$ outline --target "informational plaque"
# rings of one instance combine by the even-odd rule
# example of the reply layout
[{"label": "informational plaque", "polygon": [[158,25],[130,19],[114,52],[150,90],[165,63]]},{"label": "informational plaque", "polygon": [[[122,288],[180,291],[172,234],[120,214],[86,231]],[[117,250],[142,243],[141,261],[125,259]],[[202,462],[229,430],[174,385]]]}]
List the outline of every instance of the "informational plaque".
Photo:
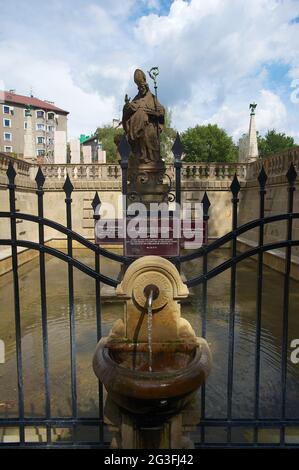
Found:
[{"label": "informational plaque", "polygon": [[143,220],[139,220],[138,226],[136,231],[136,225],[133,217],[127,217],[126,226],[125,251],[125,256],[137,257],[149,255],[168,256],[179,256],[180,241],[179,232],[175,230],[175,220],[172,213],[171,216],[166,218],[160,217],[153,218],[153,217],[144,218]]},{"label": "informational plaque", "polygon": [[181,249],[197,249],[208,243],[208,225],[207,221],[199,220],[180,220],[180,231],[177,230],[177,220],[171,212],[169,217],[144,218],[138,222],[134,221],[134,217],[129,217],[124,221],[121,219],[101,219],[96,221],[95,228],[95,242],[100,245],[124,245],[125,256],[137,257],[149,255],[168,256],[166,257],[178,256]]}]

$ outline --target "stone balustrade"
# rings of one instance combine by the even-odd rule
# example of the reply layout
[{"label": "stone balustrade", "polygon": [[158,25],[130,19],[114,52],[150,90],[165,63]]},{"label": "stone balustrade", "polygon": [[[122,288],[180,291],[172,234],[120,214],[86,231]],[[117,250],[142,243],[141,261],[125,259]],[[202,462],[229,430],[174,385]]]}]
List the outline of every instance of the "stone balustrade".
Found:
[{"label": "stone balustrade", "polygon": [[[63,182],[68,174],[70,178],[73,182],[82,181],[121,181],[121,167],[117,164],[41,164],[47,182]],[[247,172],[247,164],[241,163],[193,163],[183,162],[182,171],[182,180],[191,181],[200,181],[204,180],[221,181],[230,181],[236,172],[241,181],[245,181]],[[20,159],[12,158],[18,175],[33,181],[37,170],[38,166]],[[4,154],[0,154],[0,175],[4,177],[11,158]],[[172,164],[166,164],[166,172],[171,179],[174,180],[174,170]]]},{"label": "stone balustrade", "polygon": [[298,172],[299,166],[299,145],[289,150],[284,151],[258,160],[253,162],[248,165],[247,181],[256,180],[261,169],[262,165],[263,165],[269,179],[274,182],[275,180],[279,183],[280,179],[283,183],[285,180],[285,176],[292,161]]},{"label": "stone balustrade", "polygon": [[[26,177],[30,178],[30,169],[32,166],[31,164],[21,159],[15,158],[13,158],[14,166],[16,171],[18,175],[26,178]],[[0,173],[1,175],[6,173],[8,166],[9,163],[12,159],[8,154],[0,153]]]},{"label": "stone balustrade", "polygon": [[[228,184],[236,173],[241,182],[256,182],[262,163],[270,180],[274,182],[283,180],[291,162],[299,169],[299,146],[289,150],[249,163],[195,163],[183,162],[182,169],[182,181],[189,184],[197,184],[197,182],[223,182]],[[42,164],[42,169],[46,179],[46,187],[52,185],[59,186],[63,184],[67,174],[75,184],[80,182],[87,181],[94,182],[98,181],[115,182],[121,183],[121,170],[119,164]],[[34,183],[35,176],[37,169],[37,164],[30,163],[18,158],[13,158],[14,163],[18,178],[24,185],[27,179],[27,184]],[[8,164],[11,158],[8,154],[0,153],[0,179],[3,184]],[[167,164],[167,174],[174,181],[174,172],[172,164]]]},{"label": "stone balustrade", "polygon": [[236,173],[240,181],[246,181],[247,170],[248,164],[244,163],[208,163],[204,162],[202,163],[183,163],[183,168],[182,175],[184,180],[191,178],[197,180],[223,181],[224,180],[231,181],[235,173]]},{"label": "stone balustrade", "polygon": [[121,169],[119,165],[111,164],[68,164],[64,165],[60,164],[43,164],[42,169],[45,176],[49,180],[53,179],[60,180],[65,180],[67,173],[72,181],[83,180],[103,180],[108,181],[112,179],[116,180],[121,178]]}]

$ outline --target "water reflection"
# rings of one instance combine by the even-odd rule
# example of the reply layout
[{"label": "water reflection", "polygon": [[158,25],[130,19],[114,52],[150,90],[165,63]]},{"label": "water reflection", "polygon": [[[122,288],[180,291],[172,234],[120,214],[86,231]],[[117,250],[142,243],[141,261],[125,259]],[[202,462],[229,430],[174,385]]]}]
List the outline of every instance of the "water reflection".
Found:
[{"label": "water reflection", "polygon": [[[55,258],[48,257],[46,266],[51,404],[51,416],[71,416],[71,391],[67,267],[65,263]],[[254,370],[256,322],[256,264],[254,260],[246,260],[237,267],[237,288],[233,401],[233,418],[252,418],[254,413],[255,381]],[[24,387],[25,401],[25,415],[29,417],[45,415],[44,379],[38,259],[20,268],[20,293]],[[281,403],[281,356],[283,284],[283,276],[265,267],[262,312],[260,416],[266,418],[280,417]],[[213,353],[213,368],[206,389],[206,418],[225,418],[227,413],[228,323],[230,284],[230,272],[226,271],[208,282],[207,338]],[[98,417],[98,385],[91,366],[92,358],[97,341],[96,334],[95,281],[74,268],[77,361],[78,415],[84,417]],[[0,338],[6,342],[6,363],[0,366],[0,416],[16,417],[18,413],[12,274],[0,277]],[[287,401],[287,417],[299,418],[299,365],[292,365],[289,361],[288,366]],[[191,302],[182,304],[182,314],[192,325],[197,335],[201,336],[201,324],[202,306],[201,287],[192,289]],[[299,294],[298,283],[291,281],[289,339],[299,338]],[[107,335],[113,323],[122,316],[122,304],[114,302],[102,302],[102,335]],[[119,271],[119,263],[101,259],[101,269],[103,273],[117,278]],[[229,254],[224,249],[209,256],[209,267],[222,263]],[[184,268],[187,278],[201,271],[201,261],[188,262]],[[79,250],[76,254],[81,260],[93,266],[94,258],[83,250]]]}]

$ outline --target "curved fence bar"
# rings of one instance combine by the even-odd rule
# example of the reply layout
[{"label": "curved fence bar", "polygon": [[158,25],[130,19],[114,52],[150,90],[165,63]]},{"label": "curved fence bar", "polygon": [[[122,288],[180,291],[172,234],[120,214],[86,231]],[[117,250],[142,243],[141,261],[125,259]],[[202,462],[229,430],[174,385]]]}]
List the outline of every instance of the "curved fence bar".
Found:
[{"label": "curved fence bar", "polygon": [[265,252],[276,249],[297,246],[299,246],[299,240],[291,240],[289,241],[284,241],[267,244],[262,246],[258,246],[251,249],[238,255],[234,258],[228,260],[209,271],[205,274],[186,281],[186,285],[189,287],[193,287],[202,283],[205,281],[210,279],[230,268],[234,266],[240,262],[252,256],[256,255],[260,252]]},{"label": "curved fence bar", "polygon": [[[252,229],[275,222],[292,219],[299,219],[299,212],[294,213],[274,215],[266,217],[263,219],[256,219],[240,226],[233,231],[230,232],[206,246],[203,246],[192,253],[178,257],[173,259],[181,263],[193,260],[201,257],[221,247],[232,240],[236,237],[241,235]],[[96,253],[100,255],[123,264],[130,262],[130,258],[125,256],[119,255],[102,248],[86,239],[84,237],[70,229],[56,222],[49,219],[39,217],[32,214],[28,214],[16,212],[15,217],[21,220],[25,220],[37,223],[54,229],[70,237]],[[0,218],[10,218],[12,214],[9,212],[0,212]],[[255,253],[248,256],[254,256],[257,252]],[[3,244],[0,239],[0,245],[4,245]],[[258,245],[254,250],[259,249]],[[43,246],[47,247],[47,245],[38,245]]]},{"label": "curved fence bar", "polygon": [[221,247],[225,244],[232,240],[236,237],[241,235],[254,228],[274,222],[292,219],[299,219],[299,212],[287,214],[282,214],[271,216],[266,217],[263,219],[256,219],[240,226],[234,230],[221,237],[210,244],[202,247],[192,253],[178,257],[178,261],[182,262],[190,261],[200,257],[204,254],[207,254]]},{"label": "curved fence bar", "polygon": [[115,280],[97,272],[88,266],[60,251],[54,248],[50,247],[46,245],[41,245],[38,243],[30,241],[22,240],[13,241],[9,239],[0,239],[0,246],[17,246],[35,250],[41,251],[48,254],[58,258],[66,262],[71,264],[79,270],[97,280],[113,287],[117,286],[119,282],[118,280]]},{"label": "curved fence bar", "polygon": [[[16,219],[25,220],[38,223],[42,225],[47,226],[56,230],[70,237],[84,246],[89,249],[100,255],[120,263],[125,263],[129,262],[129,258],[109,251],[93,243],[86,239],[81,235],[66,227],[52,220],[45,218],[41,218],[32,214],[28,214],[17,212],[15,214]],[[13,214],[9,212],[0,212],[0,218],[10,218]]]}]

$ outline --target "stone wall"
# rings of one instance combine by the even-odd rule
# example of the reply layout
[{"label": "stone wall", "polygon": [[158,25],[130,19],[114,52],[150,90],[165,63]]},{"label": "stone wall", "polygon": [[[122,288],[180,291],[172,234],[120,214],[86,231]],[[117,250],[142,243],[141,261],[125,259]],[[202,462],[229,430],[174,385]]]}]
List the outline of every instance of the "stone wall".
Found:
[{"label": "stone wall", "polygon": [[[268,177],[266,186],[265,205],[265,216],[275,215],[287,212],[288,204],[288,185],[286,175],[291,162],[293,162],[298,172],[299,164],[299,149],[298,146],[295,150],[289,151],[263,159],[263,164]],[[242,224],[254,219],[259,218],[259,188],[257,178],[262,164],[261,159],[248,165],[247,180],[245,186],[241,192],[240,196],[239,213],[239,223]],[[286,235],[286,221],[274,223],[265,226],[265,242],[269,243],[285,239]],[[252,230],[246,234],[243,238],[255,243],[258,241],[258,230]],[[299,199],[298,182],[297,185],[297,191],[294,192],[294,212],[299,212]],[[299,220],[293,220],[293,238],[299,239]],[[294,256],[299,256],[299,247],[295,247],[291,250]]]}]

